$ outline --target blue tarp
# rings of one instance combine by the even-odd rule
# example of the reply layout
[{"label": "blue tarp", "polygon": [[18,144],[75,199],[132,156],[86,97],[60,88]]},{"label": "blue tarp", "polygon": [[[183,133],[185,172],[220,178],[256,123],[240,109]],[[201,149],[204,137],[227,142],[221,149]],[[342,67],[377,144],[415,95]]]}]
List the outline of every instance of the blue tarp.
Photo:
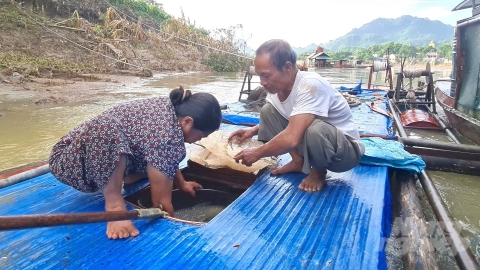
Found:
[{"label": "blue tarp", "polygon": [[255,117],[241,115],[235,114],[222,114],[222,118],[223,122],[236,125],[254,125],[259,124],[259,118]]},{"label": "blue tarp", "polygon": [[[364,143],[366,150],[365,154],[361,160],[361,164],[374,165],[379,165],[412,171],[419,173],[425,168],[425,163],[419,156],[411,154],[404,150],[403,145],[397,141],[387,140],[371,137],[373,138],[362,138],[362,142]],[[254,125],[259,123],[259,119],[255,117],[229,114],[223,114],[222,116],[225,122],[238,125]],[[374,114],[378,117],[387,118],[376,113]]]},{"label": "blue tarp", "polygon": [[352,88],[349,88],[344,86],[340,86],[339,89],[343,91],[355,91],[359,93],[362,93],[362,87],[361,89],[362,83],[362,78],[360,78],[359,84],[356,86]]},{"label": "blue tarp", "polygon": [[378,138],[362,138],[361,140],[365,147],[365,153],[361,159],[361,164],[386,166],[410,171],[414,171],[418,173],[425,169],[426,165],[422,158],[416,155],[413,155],[404,150],[404,146],[400,142]]}]

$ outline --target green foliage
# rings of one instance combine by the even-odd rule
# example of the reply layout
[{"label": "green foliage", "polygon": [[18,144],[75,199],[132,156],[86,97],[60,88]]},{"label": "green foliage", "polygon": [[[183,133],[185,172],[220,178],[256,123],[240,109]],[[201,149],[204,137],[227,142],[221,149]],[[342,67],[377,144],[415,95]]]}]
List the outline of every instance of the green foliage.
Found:
[{"label": "green foliage", "polygon": [[236,72],[242,70],[245,66],[242,60],[238,57],[230,54],[220,53],[210,53],[207,58],[205,64],[211,68],[213,70],[219,72]]},{"label": "green foliage", "polygon": [[440,45],[437,50],[438,53],[442,56],[446,58],[451,59],[452,57],[452,44],[446,43],[441,45]]},{"label": "green foliage", "polygon": [[332,59],[333,60],[342,60],[347,59],[354,54],[350,51],[346,50],[339,50],[341,51],[333,52],[328,52],[328,54]]},{"label": "green foliage", "polygon": [[154,1],[150,1],[150,3],[140,0],[108,0],[113,6],[130,9],[136,17],[148,18],[152,19],[159,24],[163,23],[166,20],[170,18],[170,15],[165,12],[161,4],[158,4]]},{"label": "green foliage", "polygon": [[297,57],[298,60],[302,60],[306,58],[308,56],[312,54],[314,52],[302,52],[304,53],[300,53]]},{"label": "green foliage", "polygon": [[388,42],[383,44],[376,44],[371,46],[367,48],[345,48],[338,51],[328,52],[329,56],[334,60],[338,60],[345,59],[351,56],[358,60],[363,61],[369,61],[374,60],[374,55],[381,57],[387,54],[387,51],[390,54],[398,54],[402,58],[404,57],[412,59],[416,57],[420,57],[423,58],[428,52],[432,52],[436,51],[446,58],[452,58],[452,49],[450,43],[446,43],[442,44],[436,49],[432,47],[427,45],[415,47],[410,44],[404,44],[396,42]]},{"label": "green foliage", "polygon": [[91,69],[91,65],[81,65],[67,61],[56,59],[51,57],[47,58],[41,57],[27,56],[23,54],[13,53],[0,53],[0,69],[8,68],[10,70],[22,73],[26,72],[31,74],[24,74],[27,75],[33,75],[30,73],[38,73],[38,70],[47,69],[63,69],[73,71],[83,71]]}]

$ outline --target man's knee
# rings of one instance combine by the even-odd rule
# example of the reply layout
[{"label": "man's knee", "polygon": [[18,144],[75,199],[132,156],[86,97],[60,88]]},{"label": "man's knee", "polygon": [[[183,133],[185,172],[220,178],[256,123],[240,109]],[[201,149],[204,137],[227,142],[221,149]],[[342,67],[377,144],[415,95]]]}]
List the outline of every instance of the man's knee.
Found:
[{"label": "man's knee", "polygon": [[307,143],[312,142],[321,142],[330,141],[331,145],[335,143],[335,140],[336,128],[329,124],[323,121],[314,121],[307,129],[305,133],[305,138],[307,142]]},{"label": "man's knee", "polygon": [[272,104],[268,103],[267,103],[261,108],[260,115],[262,118],[262,115],[269,115],[275,112],[276,109],[275,108]]}]

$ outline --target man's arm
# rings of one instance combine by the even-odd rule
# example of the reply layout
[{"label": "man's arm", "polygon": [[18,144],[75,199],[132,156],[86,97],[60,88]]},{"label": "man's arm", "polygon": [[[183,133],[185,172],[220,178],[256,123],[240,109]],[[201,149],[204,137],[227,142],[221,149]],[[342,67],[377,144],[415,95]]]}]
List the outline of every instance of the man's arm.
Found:
[{"label": "man's arm", "polygon": [[238,153],[234,158],[238,163],[241,159],[241,163],[247,166],[251,166],[255,162],[264,157],[275,156],[287,153],[300,144],[307,129],[311,124],[315,118],[315,115],[311,114],[299,114],[291,117],[286,129],[281,132],[271,140],[260,147],[254,148],[248,148]]},{"label": "man's arm", "polygon": [[298,146],[302,140],[306,131],[316,117],[312,114],[300,114],[290,117],[289,123],[286,128],[271,140],[262,146],[257,149],[260,158],[264,157],[275,156],[287,153],[291,150]]}]

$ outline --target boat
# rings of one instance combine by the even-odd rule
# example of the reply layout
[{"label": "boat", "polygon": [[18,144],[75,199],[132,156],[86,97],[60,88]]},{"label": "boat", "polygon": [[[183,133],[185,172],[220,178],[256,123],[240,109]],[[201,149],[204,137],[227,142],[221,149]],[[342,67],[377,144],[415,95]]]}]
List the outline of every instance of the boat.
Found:
[{"label": "boat", "polygon": [[[436,264],[434,252],[427,233],[427,229],[418,212],[421,207],[413,192],[415,187],[411,172],[421,172],[425,164],[418,157],[408,154],[392,133],[392,118],[371,109],[370,103],[365,102],[350,108],[368,150],[360,164],[347,172],[339,173],[328,172],[327,184],[321,192],[310,193],[299,191],[297,187],[305,176],[302,172],[271,176],[269,167],[250,174],[226,168],[213,169],[186,158],[181,165],[185,179],[198,181],[203,187],[195,201],[189,201],[177,191],[172,192],[175,211],[191,211],[210,205],[218,206],[226,202],[221,211],[200,220],[164,216],[160,209],[148,205],[149,184],[147,179],[124,187],[122,193],[128,204],[126,213],[120,213],[123,219],[132,219],[141,233],[138,237],[120,240],[108,240],[105,235],[105,224],[104,199],[101,193],[85,194],[61,183],[49,172],[48,164],[41,163],[0,174],[0,269],[38,269],[51,268],[74,269],[218,269],[316,269],[321,268],[344,269],[388,269],[387,245],[397,239],[404,240],[402,254],[408,264],[424,268]],[[236,102],[226,106],[220,130],[226,133],[258,123],[258,112],[244,113],[246,103]],[[378,110],[387,110],[387,91],[371,90],[361,92],[363,98],[374,101]],[[392,236],[392,219],[399,216],[401,230]],[[278,157],[279,165],[290,161],[290,156],[286,154]],[[403,209],[401,214],[396,213],[393,209]],[[407,219],[414,214],[420,219]]]},{"label": "boat", "polygon": [[436,98],[438,103],[443,109],[451,125],[460,133],[475,144],[480,145],[480,69],[479,65],[480,61],[478,46],[480,31],[480,16],[479,11],[480,3],[476,1],[464,0],[453,9],[454,11],[472,8],[472,16],[468,18],[458,21],[455,30],[455,35],[453,41],[453,53],[451,78],[438,82],[435,89]]},{"label": "boat", "polygon": [[[344,173],[329,172],[326,187],[320,192],[310,193],[299,191],[297,187],[305,176],[302,172],[274,176],[266,169],[252,174],[243,173],[226,168],[222,169],[208,168],[186,159],[182,165],[185,179],[200,182],[206,190],[203,199],[221,194],[229,204],[217,215],[203,222],[178,219],[158,218],[133,220],[141,233],[138,237],[114,241],[108,240],[105,235],[105,223],[82,221],[62,224],[40,223],[27,226],[19,224],[0,230],[0,268],[36,269],[40,268],[85,269],[95,268],[114,269],[183,269],[187,268],[204,269],[285,269],[298,268],[313,269],[322,268],[387,269],[386,241],[390,236],[392,217],[392,196],[390,188],[390,168],[384,164],[362,164]],[[101,193],[91,194],[82,193],[56,180],[48,170],[48,164],[41,163],[35,168],[22,169],[0,176],[0,228],[18,217],[33,217],[44,216],[45,220],[52,222],[52,215],[85,215],[93,213],[104,213],[104,200]],[[371,111],[367,105],[352,107],[362,133],[383,136],[391,136],[391,122],[383,115]],[[239,120],[244,103],[228,104],[221,130],[228,132],[254,124],[259,119],[252,113]],[[148,179],[138,183],[124,186],[123,194],[128,204],[128,212],[147,207],[144,196],[149,193]],[[287,163],[290,157],[287,153],[279,157],[279,164]],[[385,101],[377,106],[387,108]]]}]

